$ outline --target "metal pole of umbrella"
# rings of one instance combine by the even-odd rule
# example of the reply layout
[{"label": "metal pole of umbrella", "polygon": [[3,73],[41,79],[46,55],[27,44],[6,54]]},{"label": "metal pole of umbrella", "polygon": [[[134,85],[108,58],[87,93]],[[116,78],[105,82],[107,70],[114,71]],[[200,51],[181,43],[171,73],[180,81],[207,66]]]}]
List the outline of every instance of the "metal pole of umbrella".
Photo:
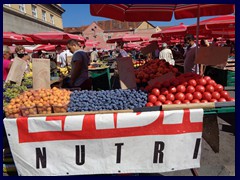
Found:
[{"label": "metal pole of umbrella", "polygon": [[[197,24],[196,35],[196,54],[195,59],[197,57],[198,51],[198,46],[199,32],[199,28],[200,14],[200,4],[198,4],[197,20]],[[201,64],[200,65],[199,70],[201,71],[199,72],[201,76],[203,73],[203,68]]]}]

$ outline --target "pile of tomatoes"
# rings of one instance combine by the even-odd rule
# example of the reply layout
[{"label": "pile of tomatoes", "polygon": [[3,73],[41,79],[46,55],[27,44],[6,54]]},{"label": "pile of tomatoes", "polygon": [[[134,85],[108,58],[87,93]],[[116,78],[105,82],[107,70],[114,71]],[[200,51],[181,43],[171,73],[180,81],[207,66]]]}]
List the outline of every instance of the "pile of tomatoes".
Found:
[{"label": "pile of tomatoes", "polygon": [[173,104],[196,103],[218,102],[235,101],[235,99],[231,97],[228,92],[224,90],[224,87],[220,84],[218,84],[208,76],[202,77],[198,75],[184,74],[186,75],[179,76],[179,78],[164,82],[165,83],[157,84],[152,87],[148,87],[149,94],[148,95],[148,101],[146,106],[159,106],[163,104]]}]

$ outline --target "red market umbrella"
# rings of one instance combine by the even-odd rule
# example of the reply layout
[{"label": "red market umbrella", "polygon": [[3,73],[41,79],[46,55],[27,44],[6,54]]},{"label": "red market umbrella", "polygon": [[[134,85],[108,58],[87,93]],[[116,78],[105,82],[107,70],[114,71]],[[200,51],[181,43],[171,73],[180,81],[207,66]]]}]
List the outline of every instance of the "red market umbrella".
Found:
[{"label": "red market umbrella", "polygon": [[34,42],[32,38],[21,34],[19,34],[12,32],[3,32],[3,44],[6,45],[13,45],[11,44],[20,45],[27,45],[34,44]]},{"label": "red market umbrella", "polygon": [[61,44],[67,44],[67,41],[71,39],[74,39],[82,43],[86,42],[85,41],[85,39],[81,36],[71,34],[62,32],[39,32],[41,33],[29,34],[24,34],[28,36],[29,36],[34,40],[35,44],[50,44],[54,45]]},{"label": "red market umbrella", "polygon": [[144,37],[136,35],[125,34],[125,35],[117,37],[110,39],[107,40],[106,43],[110,43],[121,42],[134,42],[145,41],[149,39],[146,37]]},{"label": "red market umbrella", "polygon": [[[216,32],[212,34],[221,34],[221,32],[223,32],[229,34],[233,34],[234,31],[235,33],[235,16],[233,15],[227,15],[223,16],[219,16],[214,18],[207,19],[199,22],[199,28],[200,34],[211,35],[214,30]],[[197,24],[195,24],[188,26],[187,29],[188,32],[194,34],[196,33],[196,30]]]},{"label": "red market umbrella", "polygon": [[95,47],[99,45],[101,43],[99,41],[87,40],[86,39],[85,46],[88,47]]},{"label": "red market umbrella", "polygon": [[180,25],[169,27],[170,28],[166,28],[161,31],[157,33],[152,34],[151,38],[152,36],[152,38],[161,37],[182,37],[186,34],[187,28],[187,26],[182,23],[178,24]]},{"label": "red market umbrella", "polygon": [[131,43],[127,43],[126,45],[125,43],[123,47],[126,48],[135,48],[141,46],[139,44]]},{"label": "red market umbrella", "polygon": [[[41,50],[46,51],[56,51],[55,47],[57,46],[55,45],[41,45],[39,46],[34,49],[33,50],[33,51],[37,51]],[[66,48],[66,46],[65,45],[61,45],[62,48]]]},{"label": "red market umbrella", "polygon": [[[230,14],[234,12],[234,4],[90,4],[90,11],[91,15],[104,17],[118,20],[123,21],[130,21],[134,22],[141,21],[171,21],[174,13],[175,19],[194,18],[204,16],[223,15]],[[199,8],[199,15],[198,12],[198,6]]]}]

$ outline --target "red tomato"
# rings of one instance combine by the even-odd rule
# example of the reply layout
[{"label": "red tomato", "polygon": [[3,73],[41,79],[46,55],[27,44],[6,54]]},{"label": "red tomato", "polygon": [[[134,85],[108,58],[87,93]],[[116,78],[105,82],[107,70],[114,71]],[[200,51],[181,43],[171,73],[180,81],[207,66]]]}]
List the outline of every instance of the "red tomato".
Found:
[{"label": "red tomato", "polygon": [[171,86],[169,88],[169,93],[173,93],[172,94],[176,93],[177,89],[175,88],[177,87]]},{"label": "red tomato", "polygon": [[194,86],[198,85],[197,84],[196,80],[192,79],[191,78],[188,82],[188,85]]},{"label": "red tomato", "polygon": [[193,95],[191,93],[187,93],[186,95],[185,93],[185,99],[190,101],[193,100]]},{"label": "red tomato", "polygon": [[217,99],[217,101],[220,97],[220,93],[215,91],[215,92],[212,93],[212,97],[213,99]]},{"label": "red tomato", "polygon": [[169,94],[166,96],[167,100],[174,101],[175,99],[174,95],[173,94]]},{"label": "red tomato", "polygon": [[183,85],[178,85],[177,88],[177,92],[185,92],[186,91],[186,87]]},{"label": "red tomato", "polygon": [[197,85],[195,89],[197,89],[195,90],[201,93],[205,92],[205,87],[202,85]]},{"label": "red tomato", "polygon": [[186,90],[187,93],[191,93],[195,92],[195,87],[191,85],[189,85]]},{"label": "red tomato", "polygon": [[191,102],[190,101],[186,99],[185,100],[184,99],[182,103],[183,103],[187,104]]},{"label": "red tomato", "polygon": [[217,84],[215,87],[215,91],[216,91],[220,92],[224,90],[223,86],[221,84]]},{"label": "red tomato", "polygon": [[200,103],[208,103],[208,101],[204,99],[200,101],[202,102]]},{"label": "red tomato", "polygon": [[230,98],[232,97],[228,98],[228,101],[235,101],[235,98]]},{"label": "red tomato", "polygon": [[213,93],[215,89],[213,85],[207,85],[206,87],[206,91],[212,93]]},{"label": "red tomato", "polygon": [[211,93],[207,92],[204,92],[203,95],[203,99],[209,101],[210,101],[212,97]]},{"label": "red tomato", "polygon": [[206,81],[211,80],[211,77],[209,76],[204,76],[204,78]]},{"label": "red tomato", "polygon": [[226,91],[221,91],[220,94],[222,98],[229,99],[229,97],[230,97],[228,92]]},{"label": "red tomato", "polygon": [[211,99],[210,102],[219,102],[215,99]]},{"label": "red tomato", "polygon": [[154,106],[153,105],[153,103],[149,102],[145,105],[148,107]]},{"label": "red tomato", "polygon": [[226,102],[226,99],[224,98],[220,98],[219,97],[218,102]]},{"label": "red tomato", "polygon": [[159,96],[160,94],[160,90],[157,88],[153,88],[155,89],[152,89],[151,93],[152,95]]},{"label": "red tomato", "polygon": [[162,104],[162,102],[158,101],[157,101],[153,104],[156,106],[161,106]]},{"label": "red tomato", "polygon": [[185,95],[183,93],[179,92],[175,95],[175,99],[178,100],[183,101],[185,99]]},{"label": "red tomato", "polygon": [[162,96],[163,95],[167,95],[169,92],[167,88],[162,88],[161,91]]},{"label": "red tomato", "polygon": [[172,103],[175,104],[181,104],[181,101],[180,100],[176,100]]},{"label": "red tomato", "polygon": [[151,95],[148,96],[148,101],[154,104],[157,100],[157,97],[156,96],[151,94]]},{"label": "red tomato", "polygon": [[162,102],[163,104],[166,100],[166,97],[163,95],[159,95],[158,97],[158,101]]},{"label": "red tomato", "polygon": [[200,103],[200,100],[198,99],[194,99],[190,102],[193,103]]},{"label": "red tomato", "polygon": [[200,85],[204,86],[208,83],[207,82],[204,78],[201,78],[197,80],[197,83]]},{"label": "red tomato", "polygon": [[193,93],[193,99],[196,99],[201,100],[202,98],[202,94],[201,93],[196,91],[196,92]]},{"label": "red tomato", "polygon": [[216,84],[217,83],[213,80],[208,80],[207,83],[208,85],[212,85],[215,86]]},{"label": "red tomato", "polygon": [[164,104],[172,104],[172,101],[168,100],[166,100]]},{"label": "red tomato", "polygon": [[187,82],[183,82],[182,84],[181,82],[181,85],[186,86],[189,84]]}]

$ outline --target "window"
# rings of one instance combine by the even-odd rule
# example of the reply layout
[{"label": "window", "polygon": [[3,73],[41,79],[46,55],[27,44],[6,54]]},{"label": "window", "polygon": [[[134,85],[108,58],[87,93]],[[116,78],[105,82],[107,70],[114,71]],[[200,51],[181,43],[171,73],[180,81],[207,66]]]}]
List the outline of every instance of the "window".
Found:
[{"label": "window", "polygon": [[9,4],[3,4],[6,6],[11,7],[11,5]]},{"label": "window", "polygon": [[50,20],[53,25],[54,25],[54,17],[51,13],[50,15]]},{"label": "window", "polygon": [[25,13],[25,4],[19,4],[19,9],[20,11]]},{"label": "window", "polygon": [[33,5],[32,6],[32,16],[36,18],[37,18],[37,7]]},{"label": "window", "polygon": [[46,11],[42,10],[42,19],[43,21],[47,21],[46,16]]}]

